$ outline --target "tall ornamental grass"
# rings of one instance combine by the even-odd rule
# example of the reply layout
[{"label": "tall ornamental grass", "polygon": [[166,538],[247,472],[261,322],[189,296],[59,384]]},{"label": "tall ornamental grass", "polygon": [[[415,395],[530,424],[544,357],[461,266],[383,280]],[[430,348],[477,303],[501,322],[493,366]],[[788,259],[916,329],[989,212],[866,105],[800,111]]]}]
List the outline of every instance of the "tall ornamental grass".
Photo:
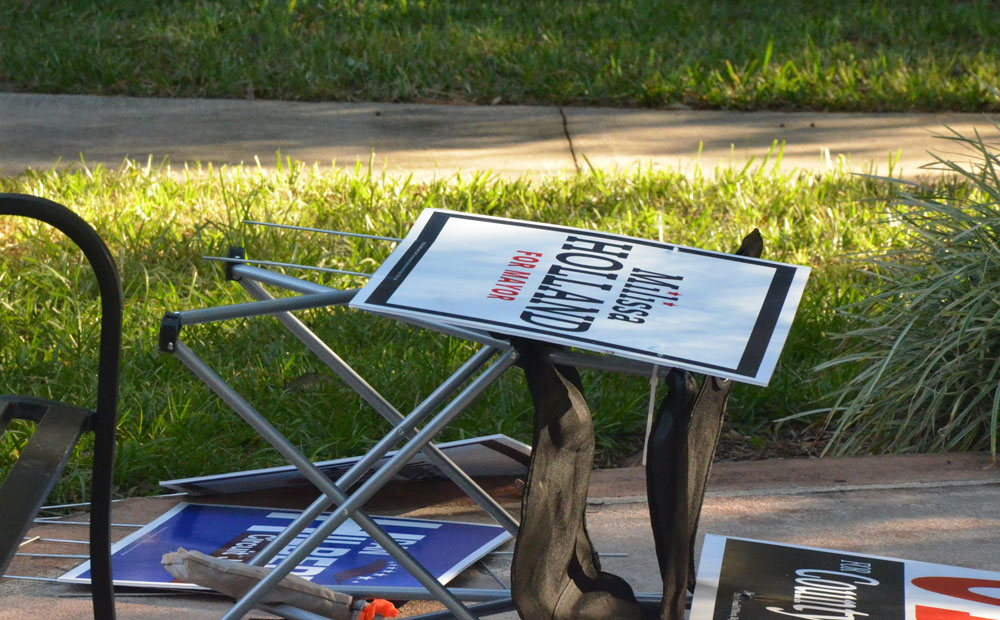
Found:
[{"label": "tall ornamental grass", "polygon": [[870,276],[859,300],[842,308],[854,329],[839,334],[848,347],[842,355],[818,367],[819,371],[842,365],[855,366],[860,370],[838,389],[826,420],[833,433],[827,451],[839,454],[856,453],[990,450],[996,459],[1000,405],[1000,189],[998,147],[977,133],[972,138],[953,132],[943,137],[956,149],[938,156],[928,168],[951,174],[955,182],[934,190],[896,180],[899,192],[888,208],[888,224],[904,230],[900,245],[863,260]]}]

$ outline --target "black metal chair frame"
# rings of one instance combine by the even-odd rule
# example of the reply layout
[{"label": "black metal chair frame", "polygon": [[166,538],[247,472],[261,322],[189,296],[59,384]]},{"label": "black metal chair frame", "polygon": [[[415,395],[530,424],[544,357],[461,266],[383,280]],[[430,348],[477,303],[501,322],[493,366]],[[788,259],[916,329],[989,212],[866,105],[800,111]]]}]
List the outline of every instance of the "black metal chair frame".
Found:
[{"label": "black metal chair frame", "polygon": [[111,254],[94,229],[69,209],[55,202],[34,196],[0,193],[0,214],[32,218],[51,225],[69,237],[83,252],[95,274],[101,297],[101,323],[96,406],[93,410],[26,396],[0,396],[0,433],[16,418],[36,423],[35,431],[0,488],[0,573],[5,571],[82,435],[92,431],[95,436],[91,488],[90,548],[94,617],[103,620],[114,620],[115,613],[111,566],[110,519],[119,377],[123,302],[119,275]]}]

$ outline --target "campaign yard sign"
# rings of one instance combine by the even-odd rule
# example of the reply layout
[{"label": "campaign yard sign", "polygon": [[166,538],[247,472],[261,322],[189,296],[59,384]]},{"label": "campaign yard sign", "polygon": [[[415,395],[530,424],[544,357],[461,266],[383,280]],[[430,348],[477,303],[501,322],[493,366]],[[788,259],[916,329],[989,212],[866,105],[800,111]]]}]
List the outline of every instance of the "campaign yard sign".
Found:
[{"label": "campaign yard sign", "polygon": [[809,268],[575,228],[432,209],[424,210],[410,232],[350,304],[355,308],[402,318],[416,318],[568,345],[761,385],[768,383],[786,338],[808,277]]},{"label": "campaign yard sign", "polygon": [[[180,503],[159,518],[112,546],[112,570],[114,585],[190,589],[205,589],[178,581],[161,566],[161,556],[182,547],[220,558],[245,562],[251,559],[300,515],[300,511],[260,508]],[[292,573],[317,584],[335,589],[339,586],[362,586],[367,588],[421,587],[419,583],[353,521],[349,519],[319,545]],[[501,526],[406,518],[372,517],[384,530],[443,584],[511,537]],[[273,567],[291,554],[322,522],[317,519],[265,566]],[[58,580],[73,583],[90,583],[90,563],[86,562],[61,576]]]},{"label": "campaign yard sign", "polygon": [[705,539],[690,616],[693,620],[1000,620],[1000,573],[832,550],[788,545],[745,539],[708,535]]},{"label": "campaign yard sign", "polygon": [[[523,475],[527,472],[531,453],[530,446],[501,434],[437,443],[438,448],[471,477]],[[160,486],[195,495],[220,494],[253,491],[310,487],[314,486],[293,465],[161,481]],[[445,477],[442,471],[421,452],[416,455],[394,476],[392,480],[421,480]],[[334,483],[362,457],[348,457],[313,464]],[[358,485],[369,478],[397,452],[390,451],[375,467],[360,478]]]}]

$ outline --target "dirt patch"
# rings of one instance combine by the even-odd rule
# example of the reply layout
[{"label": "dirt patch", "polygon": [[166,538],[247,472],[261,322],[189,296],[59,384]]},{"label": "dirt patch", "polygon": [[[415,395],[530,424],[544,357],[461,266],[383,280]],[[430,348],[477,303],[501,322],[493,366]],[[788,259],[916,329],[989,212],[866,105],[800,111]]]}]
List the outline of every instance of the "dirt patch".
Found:
[{"label": "dirt patch", "polygon": [[[717,447],[714,462],[753,461],[780,458],[803,458],[820,456],[828,441],[830,433],[813,426],[798,428],[785,427],[766,431],[751,435],[744,434],[726,424],[721,434]],[[623,458],[611,462],[607,467],[635,467],[642,464],[642,438],[638,438],[635,450]]]},{"label": "dirt patch", "polygon": [[714,462],[750,461],[777,458],[799,458],[820,456],[829,439],[829,433],[810,426],[803,428],[788,428],[774,429],[768,432],[752,435],[745,435],[733,429],[725,429],[720,438]]}]

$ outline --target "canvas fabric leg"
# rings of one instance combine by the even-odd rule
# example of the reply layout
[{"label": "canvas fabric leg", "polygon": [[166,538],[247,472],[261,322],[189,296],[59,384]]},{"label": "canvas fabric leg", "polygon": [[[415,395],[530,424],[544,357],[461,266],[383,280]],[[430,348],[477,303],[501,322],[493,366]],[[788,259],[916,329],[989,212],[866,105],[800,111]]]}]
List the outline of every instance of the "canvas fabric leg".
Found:
[{"label": "canvas fabric leg", "polygon": [[630,586],[619,577],[602,571],[587,532],[585,518],[586,500],[594,449],[593,425],[577,369],[554,365],[542,359],[542,346],[535,341],[511,339],[519,355],[535,409],[532,458],[522,504],[521,527],[516,543],[511,571],[512,596],[519,615],[525,620],[568,620],[643,619],[644,615]]},{"label": "canvas fabric leg", "polygon": [[664,588],[660,620],[683,620],[687,592],[694,587],[694,547],[698,521],[710,469],[721,427],[726,403],[733,382],[707,376],[699,390],[693,374],[675,369],[666,378],[669,391],[660,408],[651,430],[647,452],[646,475],[650,515],[656,552]]},{"label": "canvas fabric leg", "polygon": [[[650,516],[658,562],[664,586],[661,620],[683,620],[685,610],[686,592],[693,591],[695,578],[694,551],[698,522],[712,462],[721,430],[732,381],[705,376],[700,389],[694,376],[690,372],[673,369],[666,379],[668,390],[652,426],[647,446],[646,477]],[[760,257],[763,249],[763,239],[756,229],[743,239],[736,255]]]}]

